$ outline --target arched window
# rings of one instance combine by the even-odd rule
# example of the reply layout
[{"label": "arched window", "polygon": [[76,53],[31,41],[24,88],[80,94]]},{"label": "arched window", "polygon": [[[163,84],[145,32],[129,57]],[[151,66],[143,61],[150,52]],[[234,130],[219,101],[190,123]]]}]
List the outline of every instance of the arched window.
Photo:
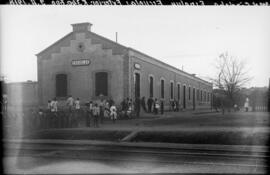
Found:
[{"label": "arched window", "polygon": [[56,77],[56,97],[66,97],[67,95],[67,75],[65,74],[57,74]]},{"label": "arched window", "polygon": [[150,97],[153,97],[153,88],[154,80],[152,76],[150,76],[149,79],[150,79],[149,86],[149,91]]},{"label": "arched window", "polygon": [[107,96],[108,96],[108,73],[106,72],[99,72],[95,74],[95,95],[98,96],[102,94],[102,95]]}]

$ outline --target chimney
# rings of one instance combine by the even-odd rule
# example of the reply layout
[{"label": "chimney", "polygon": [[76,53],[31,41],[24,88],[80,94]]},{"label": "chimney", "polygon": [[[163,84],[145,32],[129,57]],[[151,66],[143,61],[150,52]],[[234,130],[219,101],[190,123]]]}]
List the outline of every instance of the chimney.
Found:
[{"label": "chimney", "polygon": [[85,23],[81,23],[71,24],[73,28],[73,32],[78,32],[91,31],[91,28],[92,24],[87,22]]}]

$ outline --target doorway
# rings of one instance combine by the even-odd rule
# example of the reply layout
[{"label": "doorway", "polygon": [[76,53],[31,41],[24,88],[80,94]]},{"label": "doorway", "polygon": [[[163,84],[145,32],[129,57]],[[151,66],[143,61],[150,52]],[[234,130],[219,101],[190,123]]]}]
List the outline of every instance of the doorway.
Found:
[{"label": "doorway", "polygon": [[193,92],[192,96],[193,100],[193,109],[194,111],[196,107],[195,100],[195,88],[193,88]]},{"label": "doorway", "polygon": [[135,73],[135,99],[138,98],[140,98],[140,74],[139,73]]},{"label": "doorway", "polygon": [[95,96],[98,96],[102,94],[104,96],[108,96],[108,73],[106,72],[97,72],[95,75]]},{"label": "doorway", "polygon": [[186,109],[186,86],[184,84],[183,91],[183,108]]}]

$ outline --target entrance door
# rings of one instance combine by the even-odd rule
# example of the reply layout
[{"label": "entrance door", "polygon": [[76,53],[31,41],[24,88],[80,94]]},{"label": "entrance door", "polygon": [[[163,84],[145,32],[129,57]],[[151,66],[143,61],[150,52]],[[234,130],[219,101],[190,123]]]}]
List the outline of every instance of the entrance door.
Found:
[{"label": "entrance door", "polygon": [[193,109],[194,111],[196,107],[195,100],[195,88],[193,88],[193,95],[192,93],[193,97]]},{"label": "entrance door", "polygon": [[183,89],[183,107],[185,110],[186,106],[186,86],[184,86]]},{"label": "entrance door", "polygon": [[95,76],[95,95],[98,96],[102,94],[104,96],[108,96],[108,73],[106,72],[97,72]]},{"label": "entrance door", "polygon": [[135,99],[138,98],[140,98],[140,74],[139,73],[135,73]]},{"label": "entrance door", "polygon": [[139,73],[135,73],[135,98],[140,98],[140,74]]}]

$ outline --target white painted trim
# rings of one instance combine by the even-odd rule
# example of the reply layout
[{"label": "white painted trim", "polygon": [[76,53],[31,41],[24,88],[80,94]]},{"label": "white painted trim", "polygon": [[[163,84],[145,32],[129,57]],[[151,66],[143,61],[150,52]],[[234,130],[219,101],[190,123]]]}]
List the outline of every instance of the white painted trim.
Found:
[{"label": "white painted trim", "polygon": [[153,74],[149,74],[148,77],[148,81],[150,84],[150,77],[153,77],[153,81],[155,81],[155,76]]}]

